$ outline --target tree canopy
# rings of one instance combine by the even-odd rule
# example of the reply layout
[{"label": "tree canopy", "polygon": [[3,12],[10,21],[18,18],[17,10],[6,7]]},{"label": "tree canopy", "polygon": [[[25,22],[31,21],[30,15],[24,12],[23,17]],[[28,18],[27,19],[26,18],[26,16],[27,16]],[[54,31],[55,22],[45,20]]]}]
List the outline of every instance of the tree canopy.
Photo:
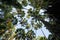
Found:
[{"label": "tree canopy", "polygon": [[[60,6],[59,7],[60,3],[60,0],[0,0],[0,39],[3,40],[14,40],[12,39],[19,40],[35,40],[36,36],[34,30],[38,30],[38,29],[42,28],[43,25],[45,25],[45,26],[52,34],[53,35],[49,35],[48,40],[57,40],[58,39],[59,40],[60,38],[60,31],[59,33],[60,29],[59,26],[60,28],[60,20],[59,22],[60,18],[60,14],[59,16],[60,10],[59,12]],[[47,38],[45,37],[41,37],[37,40],[47,40]],[[24,27],[22,28],[16,28],[17,23],[18,25],[19,23],[20,27]],[[34,8],[30,8],[28,9],[24,7],[27,7],[28,5]],[[40,10],[42,9],[44,12],[41,13]],[[49,21],[44,20],[46,19],[49,19]],[[13,7],[15,9],[13,12]],[[26,28],[27,32],[25,30]],[[31,19],[30,21],[28,20]],[[27,9],[27,13],[26,11]],[[26,10],[23,10],[24,9]]]}]

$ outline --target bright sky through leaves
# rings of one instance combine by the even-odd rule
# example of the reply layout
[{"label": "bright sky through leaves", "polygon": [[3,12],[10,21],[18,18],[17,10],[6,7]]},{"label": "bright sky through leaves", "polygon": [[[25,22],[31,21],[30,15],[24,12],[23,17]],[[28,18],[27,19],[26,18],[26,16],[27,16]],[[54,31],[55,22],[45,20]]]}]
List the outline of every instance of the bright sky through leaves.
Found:
[{"label": "bright sky through leaves", "polygon": [[[41,30],[42,29],[46,37],[48,38],[49,34],[51,34],[46,28],[45,26],[44,28],[44,24],[42,28],[37,30],[37,31],[33,29],[36,34],[36,36],[40,36],[38,35],[43,36],[44,36]],[[25,17],[26,17],[28,9],[32,8],[33,10],[33,7],[28,5],[29,6],[23,7],[26,8],[22,10],[24,10],[26,14]],[[26,27],[21,27],[21,24],[19,24],[19,21],[16,26],[16,28],[21,28],[25,29],[26,33],[27,31],[28,30],[24,28]],[[44,12],[43,14],[44,10],[42,8],[40,11],[41,15],[44,15]],[[13,8],[12,12],[16,12],[16,10],[17,9]],[[29,24],[31,22],[31,18],[29,18],[28,20]],[[47,18],[44,20],[48,22],[49,20],[49,18]],[[17,14],[16,16],[18,19],[19,20],[21,18],[17,17]]]}]

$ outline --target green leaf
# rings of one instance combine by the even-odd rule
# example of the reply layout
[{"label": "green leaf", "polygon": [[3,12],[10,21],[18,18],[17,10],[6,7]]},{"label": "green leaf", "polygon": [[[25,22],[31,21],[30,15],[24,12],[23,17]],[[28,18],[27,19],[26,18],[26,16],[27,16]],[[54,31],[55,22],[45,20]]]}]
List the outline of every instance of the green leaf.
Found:
[{"label": "green leaf", "polygon": [[17,3],[13,5],[14,7],[18,9],[22,9],[23,8],[21,4],[17,2]]},{"label": "green leaf", "polygon": [[0,18],[0,21],[1,23],[7,21],[4,19]]},{"label": "green leaf", "polygon": [[15,16],[12,20],[12,24],[15,25],[16,25],[18,21],[16,17]]},{"label": "green leaf", "polygon": [[26,29],[29,29],[30,28],[30,24],[27,24],[26,27]]},{"label": "green leaf", "polygon": [[27,0],[23,0],[22,3],[22,5],[27,6]]}]

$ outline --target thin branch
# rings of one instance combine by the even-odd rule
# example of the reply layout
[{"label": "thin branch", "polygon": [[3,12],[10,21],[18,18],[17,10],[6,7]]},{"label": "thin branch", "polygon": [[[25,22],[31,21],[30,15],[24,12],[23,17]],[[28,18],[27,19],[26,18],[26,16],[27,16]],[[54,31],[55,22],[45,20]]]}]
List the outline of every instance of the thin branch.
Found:
[{"label": "thin branch", "polygon": [[46,36],[41,28],[41,30],[43,34],[45,38]]}]

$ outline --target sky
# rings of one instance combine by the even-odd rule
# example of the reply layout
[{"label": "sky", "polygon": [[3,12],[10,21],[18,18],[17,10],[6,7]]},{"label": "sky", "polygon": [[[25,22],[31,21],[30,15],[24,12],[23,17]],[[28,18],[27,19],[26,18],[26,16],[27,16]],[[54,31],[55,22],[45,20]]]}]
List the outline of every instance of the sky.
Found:
[{"label": "sky", "polygon": [[[36,34],[36,36],[44,36],[42,32],[43,31],[46,37],[48,38],[48,35],[51,34],[48,30],[47,28],[46,30],[46,26],[45,28],[43,24],[42,28],[39,29],[38,30],[34,30],[34,31]],[[27,6],[23,8],[27,8],[22,10],[26,11],[25,12],[27,16],[27,11],[29,10],[25,10],[28,9],[32,8],[33,10],[33,7],[28,5],[29,6]],[[18,25],[17,23],[16,28],[24,28],[26,27],[21,27],[21,23],[20,25],[18,21]],[[43,12],[45,11],[41,9],[40,11],[41,15],[45,14]],[[17,9],[13,8],[12,12],[16,12],[16,10]],[[28,19],[30,21],[28,21],[30,24],[31,19],[32,18]],[[19,21],[20,19],[21,18],[17,17],[17,15],[16,16],[18,19]],[[49,19],[45,19],[45,21],[49,21]],[[28,31],[26,30],[25,30],[26,32]],[[42,29],[42,31],[40,30]],[[26,16],[25,15],[25,17],[26,17]]]}]

